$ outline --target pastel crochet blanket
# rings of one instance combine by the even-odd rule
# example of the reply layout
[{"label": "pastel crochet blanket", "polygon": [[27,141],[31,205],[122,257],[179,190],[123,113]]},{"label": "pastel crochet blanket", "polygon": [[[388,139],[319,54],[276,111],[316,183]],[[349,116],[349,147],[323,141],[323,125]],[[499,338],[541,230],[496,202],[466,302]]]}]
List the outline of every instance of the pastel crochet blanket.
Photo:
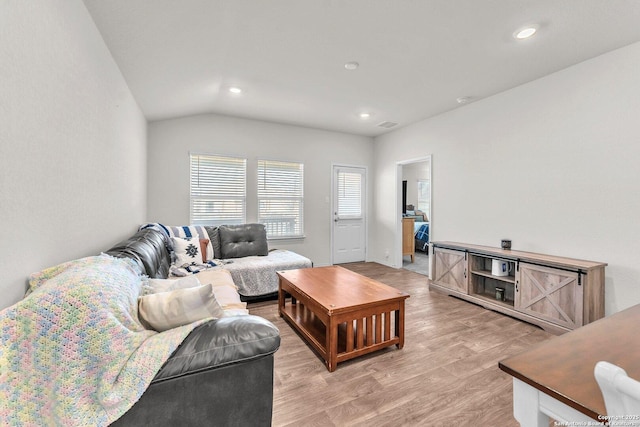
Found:
[{"label": "pastel crochet blanket", "polygon": [[144,329],[137,316],[137,301],[141,288],[141,280],[131,260],[102,255],[68,262],[32,275],[29,282],[32,293],[23,300],[0,312],[0,425],[29,425],[104,426],[114,421],[127,411],[140,397],[163,364],[182,341],[199,322],[160,333]]}]

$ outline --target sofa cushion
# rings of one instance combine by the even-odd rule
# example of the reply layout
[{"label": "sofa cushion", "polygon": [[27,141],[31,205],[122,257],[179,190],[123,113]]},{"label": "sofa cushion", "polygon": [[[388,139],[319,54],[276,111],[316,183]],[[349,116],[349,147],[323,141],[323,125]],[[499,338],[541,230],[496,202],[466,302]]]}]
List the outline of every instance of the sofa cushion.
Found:
[{"label": "sofa cushion", "polygon": [[172,258],[173,246],[171,240],[168,235],[163,232],[153,228],[146,228],[139,231],[131,237],[117,244],[104,253],[117,257],[133,259],[138,264],[141,273],[153,278],[167,278],[170,269]]},{"label": "sofa cushion", "polygon": [[262,224],[244,224],[240,225],[223,225],[217,228],[220,240],[221,254],[220,258],[224,259],[231,258],[239,258],[249,256],[264,256],[268,255],[268,246],[265,226]]},{"label": "sofa cushion", "polygon": [[224,316],[224,312],[217,301],[211,283],[202,286],[152,294],[140,297],[138,301],[139,315],[141,320],[145,322],[155,330],[160,332],[208,318],[219,318]]},{"label": "sofa cushion", "polygon": [[219,240],[218,226],[204,226],[205,229],[209,237],[213,250],[214,255],[214,259],[220,259],[221,257],[220,238]]},{"label": "sofa cushion", "polygon": [[154,378],[153,383],[217,368],[226,365],[247,361],[274,353],[280,347],[280,337],[278,328],[267,320],[258,316],[248,315],[217,319],[206,323],[195,328],[163,366]]},{"label": "sofa cushion", "polygon": [[277,271],[312,267],[312,263],[310,259],[291,251],[278,249],[274,249],[268,253],[267,257],[246,257],[233,259],[233,263],[225,264],[224,268],[230,272],[234,282],[238,288],[238,291],[241,297],[251,297],[263,295],[268,295],[278,291],[278,280]]}]

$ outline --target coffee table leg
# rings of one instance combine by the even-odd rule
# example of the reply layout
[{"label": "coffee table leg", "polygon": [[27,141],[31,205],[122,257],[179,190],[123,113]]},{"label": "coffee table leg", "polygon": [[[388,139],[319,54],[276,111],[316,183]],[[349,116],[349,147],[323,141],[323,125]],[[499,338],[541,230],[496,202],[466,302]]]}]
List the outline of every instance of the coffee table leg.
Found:
[{"label": "coffee table leg", "polygon": [[327,369],[331,372],[335,371],[337,364],[337,350],[338,330],[337,325],[331,317],[327,326],[326,336],[327,336],[326,342],[327,356],[326,364],[327,362]]},{"label": "coffee table leg", "polygon": [[398,311],[397,309],[395,313],[395,324],[396,334],[400,340],[396,345],[398,349],[402,349],[404,345],[404,301],[400,301]]},{"label": "coffee table leg", "polygon": [[283,318],[283,312],[285,305],[285,292],[280,285],[278,295],[278,312],[281,318],[282,316]]}]

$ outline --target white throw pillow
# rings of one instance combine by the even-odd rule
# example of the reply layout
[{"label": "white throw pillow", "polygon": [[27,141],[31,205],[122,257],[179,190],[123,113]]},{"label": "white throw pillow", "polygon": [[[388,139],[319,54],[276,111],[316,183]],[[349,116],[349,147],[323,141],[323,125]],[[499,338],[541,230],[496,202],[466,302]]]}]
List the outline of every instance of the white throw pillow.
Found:
[{"label": "white throw pillow", "polygon": [[203,264],[203,258],[199,238],[195,237],[172,237],[176,258],[175,265],[181,267],[187,265]]},{"label": "white throw pillow", "polygon": [[224,317],[225,313],[215,297],[212,284],[192,288],[180,289],[168,292],[163,292],[140,297],[138,301],[139,315],[141,319],[154,329],[160,332],[207,318],[219,318]]}]

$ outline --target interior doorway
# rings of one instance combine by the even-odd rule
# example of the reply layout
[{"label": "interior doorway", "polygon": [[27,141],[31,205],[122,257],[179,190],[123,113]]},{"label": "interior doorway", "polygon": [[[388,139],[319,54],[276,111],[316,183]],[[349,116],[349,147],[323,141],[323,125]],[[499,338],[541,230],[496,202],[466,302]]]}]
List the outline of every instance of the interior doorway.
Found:
[{"label": "interior doorway", "polygon": [[[433,229],[432,182],[432,155],[425,156],[425,157],[398,162],[397,185],[398,192],[397,205],[398,218],[397,222],[396,245],[399,249],[396,253],[396,265],[427,276],[429,275],[429,244]],[[408,247],[414,252],[409,256]],[[408,230],[409,226],[412,230]]]}]

